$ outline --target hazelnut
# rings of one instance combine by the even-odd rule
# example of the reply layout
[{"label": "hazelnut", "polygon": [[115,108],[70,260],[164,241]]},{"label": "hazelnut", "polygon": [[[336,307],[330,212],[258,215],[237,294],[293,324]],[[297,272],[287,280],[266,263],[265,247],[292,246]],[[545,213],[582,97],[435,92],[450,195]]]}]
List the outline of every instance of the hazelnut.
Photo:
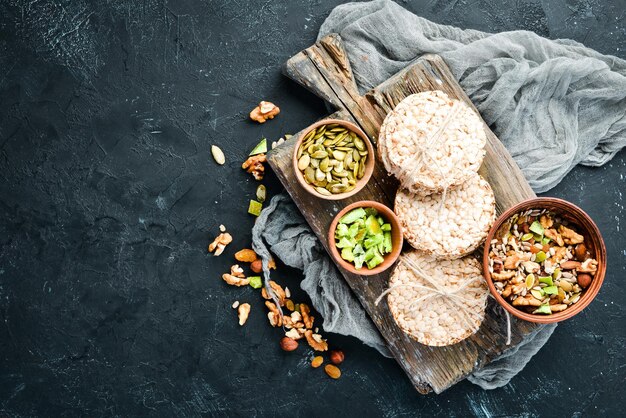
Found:
[{"label": "hazelnut", "polygon": [[337,365],[343,362],[345,357],[343,352],[340,350],[332,350],[329,354],[329,358],[332,363]]},{"label": "hazelnut", "polygon": [[280,341],[280,346],[282,350],[289,352],[296,350],[298,347],[298,342],[291,338],[287,337],[283,337]]},{"label": "hazelnut", "polygon": [[252,262],[250,266],[251,270],[255,273],[261,273],[262,271],[262,261],[261,259],[257,259]]},{"label": "hazelnut", "polygon": [[577,277],[577,281],[580,287],[585,288],[585,289],[591,284],[592,278],[590,274],[584,273],[579,273]]}]

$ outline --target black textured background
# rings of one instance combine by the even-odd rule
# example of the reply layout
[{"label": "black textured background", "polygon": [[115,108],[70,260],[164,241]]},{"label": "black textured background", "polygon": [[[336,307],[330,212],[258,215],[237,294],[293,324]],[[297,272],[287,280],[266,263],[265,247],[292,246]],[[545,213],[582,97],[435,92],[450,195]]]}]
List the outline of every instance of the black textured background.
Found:
[{"label": "black textured background", "polygon": [[[331,342],[346,352],[342,378],[335,382],[308,366],[310,354],[304,347],[289,355],[278,350],[280,330],[269,328],[262,303],[254,290],[229,288],[221,279],[237,249],[249,245],[252,217],[245,212],[257,184],[239,168],[247,152],[263,135],[273,140],[285,133],[297,131],[327,113],[321,101],[280,75],[280,65],[290,56],[313,43],[321,22],[339,1],[172,1],[2,0],[0,10],[0,416],[100,416],[194,416],[198,415],[293,416],[470,416],[618,416],[623,414],[626,379],[624,312],[626,259],[624,208],[626,152],[600,169],[577,168],[549,195],[562,197],[582,206],[597,221],[607,243],[610,264],[605,284],[595,302],[578,317],[561,325],[539,355],[506,388],[485,392],[464,381],[441,395],[418,396],[397,364],[352,339],[329,335]],[[551,38],[572,38],[605,53],[626,58],[626,2],[622,0],[466,0],[450,1],[424,0],[403,3],[409,10],[438,22],[491,31],[527,29]],[[261,99],[276,101],[284,110],[278,118],[262,126],[247,121],[247,113]],[[207,255],[206,246],[223,222],[236,239],[221,258]],[[299,273],[279,265],[278,280],[292,289],[295,300],[306,300],[298,288]],[[254,306],[248,324],[241,329],[230,306],[234,300],[248,301]],[[220,168],[211,159],[210,144],[221,145],[228,163]],[[281,187],[271,173],[264,182],[273,196]]]}]

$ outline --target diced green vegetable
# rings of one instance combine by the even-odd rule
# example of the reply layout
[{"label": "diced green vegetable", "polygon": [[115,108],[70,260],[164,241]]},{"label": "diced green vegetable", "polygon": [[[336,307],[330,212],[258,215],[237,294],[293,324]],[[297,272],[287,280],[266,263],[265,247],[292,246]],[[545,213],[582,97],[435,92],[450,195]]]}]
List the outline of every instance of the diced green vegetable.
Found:
[{"label": "diced green vegetable", "polygon": [[340,240],[336,245],[337,248],[353,248],[355,244],[351,241],[348,239],[344,237],[345,238],[341,238]]},{"label": "diced green vegetable", "polygon": [[542,245],[544,245],[548,244],[551,240],[550,238],[544,236],[541,242]]},{"label": "diced green vegetable", "polygon": [[358,256],[355,256],[354,260],[354,264],[356,269],[361,269],[365,260],[364,259],[364,254],[362,254]]},{"label": "diced green vegetable", "polygon": [[546,260],[547,256],[545,252],[543,251],[539,251],[535,256],[535,262],[540,263]]},{"label": "diced green vegetable", "polygon": [[368,217],[370,216],[374,216],[378,215],[378,211],[374,208],[371,207],[363,209]]},{"label": "diced green vegetable", "polygon": [[335,236],[336,238],[340,238],[348,236],[349,232],[349,229],[347,225],[345,224],[338,224],[336,229],[335,232]]},{"label": "diced green vegetable", "polygon": [[341,257],[345,260],[349,262],[350,262],[354,261],[354,257],[353,253],[352,248],[346,247],[347,248],[343,248],[341,252]]},{"label": "diced green vegetable", "polygon": [[261,288],[262,286],[262,281],[260,276],[252,276],[247,278],[250,280],[249,285],[254,288],[257,289]]},{"label": "diced green vegetable", "polygon": [[377,220],[374,216],[370,215],[367,219],[366,222],[366,226],[367,234],[372,235],[379,234],[382,232],[380,228],[380,225]]},{"label": "diced green vegetable", "polygon": [[259,202],[254,200],[250,200],[248,211],[248,213],[253,215],[255,216],[259,216],[261,212],[262,208],[262,203]]},{"label": "diced green vegetable", "polygon": [[538,279],[540,283],[544,283],[548,285],[548,286],[552,286],[554,285],[553,280],[551,276],[547,276],[543,277],[540,276]]},{"label": "diced green vegetable", "polygon": [[552,314],[552,312],[549,304],[543,304],[540,306],[534,311],[532,312],[535,314],[539,313],[544,314]]},{"label": "diced green vegetable", "polygon": [[367,262],[367,267],[370,269],[372,269],[380,264],[384,261],[384,259],[380,254],[376,254],[373,258],[368,261]]},{"label": "diced green vegetable", "polygon": [[551,285],[553,286],[548,286],[543,288],[544,293],[549,295],[558,294],[558,290],[557,286]]},{"label": "diced green vegetable", "polygon": [[540,223],[541,222],[535,221],[530,225],[529,230],[532,232],[538,235],[539,235],[543,236],[544,232],[544,229]]},{"label": "diced green vegetable", "polygon": [[384,261],[384,254],[390,253],[393,248],[391,232],[391,224],[385,222],[384,218],[378,215],[378,211],[373,208],[358,208],[349,212],[340,219],[335,232],[335,247],[341,250],[341,257],[345,260],[353,263],[356,269],[361,269],[364,263],[370,269],[375,267]]},{"label": "diced green vegetable", "polygon": [[357,219],[362,218],[366,216],[366,211],[362,208],[357,208],[349,212],[340,219],[339,223],[347,224],[351,224],[355,222]]},{"label": "diced green vegetable", "polygon": [[258,154],[267,153],[267,140],[266,138],[262,138],[261,140],[254,148],[250,153],[249,156],[257,155]]},{"label": "diced green vegetable", "polygon": [[540,243],[542,241],[543,237],[543,235],[539,234],[533,234],[533,237],[535,241],[536,242]]},{"label": "diced green vegetable", "polygon": [[392,239],[391,232],[384,231],[384,236],[383,245],[384,253],[390,253],[392,250]]},{"label": "diced green vegetable", "polygon": [[364,245],[366,249],[376,246],[382,243],[384,238],[383,234],[382,233],[380,234],[374,235],[364,241]]}]

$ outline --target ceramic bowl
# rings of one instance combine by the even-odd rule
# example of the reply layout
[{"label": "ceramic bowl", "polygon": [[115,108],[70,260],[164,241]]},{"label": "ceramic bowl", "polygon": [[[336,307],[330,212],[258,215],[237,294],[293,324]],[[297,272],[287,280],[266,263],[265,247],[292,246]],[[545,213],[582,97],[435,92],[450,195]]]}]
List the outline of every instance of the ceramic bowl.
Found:
[{"label": "ceramic bowl", "polygon": [[[339,266],[353,274],[365,276],[378,274],[392,266],[399,256],[401,252],[403,243],[403,238],[401,226],[398,219],[393,211],[382,203],[374,201],[358,201],[347,206],[336,215],[331,224],[328,233],[328,245],[331,255]],[[350,211],[358,207],[366,208],[370,207],[376,209],[381,217],[388,223],[391,224],[392,248],[392,252],[384,256],[384,261],[373,269],[368,269],[366,265],[357,270],[353,264],[341,258],[340,253],[335,244],[335,230],[341,217]]]},{"label": "ceramic bowl", "polygon": [[[319,198],[326,200],[341,200],[352,196],[360,191],[368,182],[373,172],[375,161],[374,149],[366,134],[354,123],[342,120],[334,119],[324,119],[313,124],[302,131],[295,145],[292,160],[292,164],[295,175],[299,183],[306,191]],[[314,130],[323,125],[329,124],[336,124],[356,133],[364,142],[368,151],[368,157],[365,165],[365,169],[363,177],[357,181],[353,190],[345,193],[329,195],[323,195],[316,191],[314,187],[306,182],[303,172],[298,169],[298,160],[297,156],[299,147],[302,143],[304,138],[310,131]]]},{"label": "ceramic bowl", "polygon": [[[535,323],[556,323],[571,318],[587,307],[596,296],[604,280],[606,269],[606,249],[599,229],[589,216],[579,207],[569,202],[555,198],[541,197],[524,201],[508,209],[496,220],[487,237],[483,257],[483,270],[491,293],[500,305],[510,313],[518,318]],[[518,309],[505,299],[497,292],[489,271],[489,259],[490,243],[494,237],[500,237],[504,232],[506,221],[515,214],[531,209],[546,209],[562,217],[576,226],[576,231],[584,236],[584,243],[592,257],[598,261],[598,269],[590,285],[583,293],[578,302],[563,311],[548,315],[542,314],[532,314]]]}]

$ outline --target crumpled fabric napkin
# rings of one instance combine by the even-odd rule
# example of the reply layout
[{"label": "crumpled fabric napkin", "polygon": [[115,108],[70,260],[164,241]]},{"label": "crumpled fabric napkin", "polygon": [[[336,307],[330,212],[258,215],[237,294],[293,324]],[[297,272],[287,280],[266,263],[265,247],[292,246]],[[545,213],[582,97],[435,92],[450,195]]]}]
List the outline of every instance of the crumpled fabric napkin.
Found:
[{"label": "crumpled fabric napkin", "polygon": [[[319,37],[334,32],[340,33],[347,50],[358,87],[363,92],[381,83],[422,54],[435,53],[442,56],[486,121],[508,148],[536,193],[547,190],[555,185],[578,163],[597,167],[609,161],[626,143],[626,62],[616,57],[606,56],[570,40],[548,40],[530,32],[520,31],[491,34],[436,24],[413,14],[389,0],[378,0],[364,3],[348,3],[335,8],[321,27]],[[354,336],[388,356],[388,351],[382,338],[292,201],[285,195],[277,195],[262,212],[253,229],[253,249],[267,260],[270,250],[286,264],[303,270],[305,277],[301,284],[324,319],[324,331]],[[522,342],[467,378],[484,389],[493,389],[507,384],[548,340],[555,328],[554,324],[538,328]],[[265,279],[269,281],[269,270],[264,268]]]}]

